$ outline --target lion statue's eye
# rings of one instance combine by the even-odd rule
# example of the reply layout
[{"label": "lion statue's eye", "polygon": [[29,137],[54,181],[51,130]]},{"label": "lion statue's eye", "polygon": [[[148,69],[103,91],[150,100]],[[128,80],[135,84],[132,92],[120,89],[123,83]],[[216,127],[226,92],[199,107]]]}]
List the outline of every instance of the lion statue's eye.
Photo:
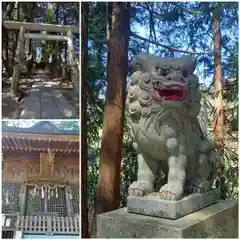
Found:
[{"label": "lion statue's eye", "polygon": [[161,76],[166,76],[167,75],[167,71],[165,69],[161,69]]},{"label": "lion statue's eye", "polygon": [[141,64],[137,63],[135,66],[135,71],[141,70]]}]

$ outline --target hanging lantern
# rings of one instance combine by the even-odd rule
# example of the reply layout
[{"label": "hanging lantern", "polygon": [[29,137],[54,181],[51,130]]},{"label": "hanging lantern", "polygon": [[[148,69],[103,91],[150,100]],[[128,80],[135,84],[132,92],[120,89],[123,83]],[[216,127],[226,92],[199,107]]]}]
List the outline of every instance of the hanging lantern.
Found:
[{"label": "hanging lantern", "polygon": [[34,198],[36,195],[36,189],[37,191],[36,186],[34,186],[33,194]]},{"label": "hanging lantern", "polygon": [[40,196],[40,192],[39,189],[36,189],[36,196],[39,197]]},{"label": "hanging lantern", "polygon": [[72,192],[70,186],[69,188],[69,196],[70,200],[73,200]]},{"label": "hanging lantern", "polygon": [[42,192],[41,190],[41,196],[43,200],[44,197],[44,188],[43,187],[41,188]]},{"label": "hanging lantern", "polygon": [[48,201],[50,198],[50,196],[51,192],[49,187],[45,187],[47,188],[47,195]]},{"label": "hanging lantern", "polygon": [[55,197],[56,196],[57,199],[58,197],[58,191],[57,186],[55,189],[56,193]]},{"label": "hanging lantern", "polygon": [[5,195],[5,199],[6,205],[9,205],[9,197],[8,190],[6,190]]},{"label": "hanging lantern", "polygon": [[54,195],[54,189],[51,189],[51,197],[55,196]]}]

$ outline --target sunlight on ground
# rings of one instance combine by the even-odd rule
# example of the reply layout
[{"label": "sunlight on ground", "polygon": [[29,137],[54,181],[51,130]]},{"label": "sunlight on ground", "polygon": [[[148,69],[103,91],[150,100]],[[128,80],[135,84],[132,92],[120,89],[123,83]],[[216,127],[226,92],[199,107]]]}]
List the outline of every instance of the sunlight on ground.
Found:
[{"label": "sunlight on ground", "polygon": [[[3,118],[8,119],[26,119],[43,118],[49,118],[48,115],[52,117],[53,112],[46,108],[50,106],[49,104],[56,105],[56,109],[60,109],[58,115],[56,111],[56,118],[59,118],[59,116],[67,118],[72,118],[78,115],[78,106],[79,106],[73,96],[74,95],[72,91],[73,85],[71,81],[67,78],[60,77],[56,78],[46,72],[39,71],[36,75],[35,73],[31,76],[27,74],[21,77],[19,85],[21,102],[16,99],[16,101],[7,97],[3,98],[2,108]],[[7,89],[7,87],[5,87],[7,93],[10,88],[10,84]],[[43,108],[41,112],[42,106]]]}]

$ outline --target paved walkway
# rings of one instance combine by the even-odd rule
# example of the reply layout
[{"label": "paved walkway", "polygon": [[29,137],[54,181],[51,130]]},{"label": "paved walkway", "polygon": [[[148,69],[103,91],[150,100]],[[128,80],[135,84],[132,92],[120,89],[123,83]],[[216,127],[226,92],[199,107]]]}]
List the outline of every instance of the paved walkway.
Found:
[{"label": "paved walkway", "polygon": [[50,74],[42,73],[38,73],[34,78],[34,83],[28,97],[23,103],[23,109],[20,115],[19,119],[74,119],[78,118],[77,112],[74,106],[68,102],[68,100],[63,96],[63,91],[73,91],[71,90],[57,89],[57,83],[55,82]]}]

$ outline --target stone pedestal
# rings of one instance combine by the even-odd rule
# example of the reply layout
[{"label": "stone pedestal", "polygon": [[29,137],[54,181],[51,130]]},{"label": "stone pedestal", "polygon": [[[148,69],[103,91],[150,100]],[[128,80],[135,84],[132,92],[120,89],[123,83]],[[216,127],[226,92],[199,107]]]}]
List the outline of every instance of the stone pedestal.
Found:
[{"label": "stone pedestal", "polygon": [[212,204],[216,202],[220,199],[220,193],[219,189],[213,189],[209,191],[204,193],[194,193],[187,196],[178,201],[174,201],[164,200],[159,198],[159,192],[154,193],[141,197],[128,197],[127,205],[127,209],[129,213],[151,216],[156,217],[160,217],[172,219],[176,219],[184,216],[195,211],[197,211]]},{"label": "stone pedestal", "polygon": [[97,238],[238,238],[238,205],[237,201],[229,200],[219,200],[218,202],[202,209],[189,214],[183,217],[176,219],[175,220],[150,216],[128,213],[126,208],[121,209],[102,214],[97,216]]}]

